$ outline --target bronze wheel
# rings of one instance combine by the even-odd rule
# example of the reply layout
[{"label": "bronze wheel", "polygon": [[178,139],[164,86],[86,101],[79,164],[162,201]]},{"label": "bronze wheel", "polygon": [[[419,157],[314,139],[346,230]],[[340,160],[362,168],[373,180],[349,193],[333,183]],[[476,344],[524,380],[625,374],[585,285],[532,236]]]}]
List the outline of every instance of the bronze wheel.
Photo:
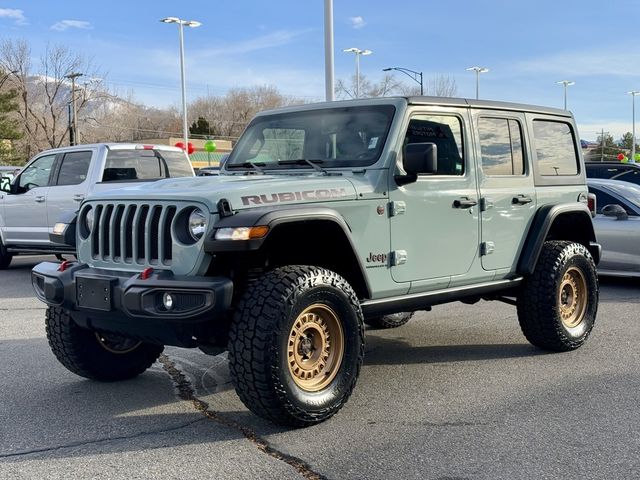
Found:
[{"label": "bronze wheel", "polygon": [[593,329],[597,313],[599,290],[596,267],[589,250],[582,244],[568,241],[550,240],[544,243],[533,273],[524,279],[517,301],[518,320],[525,337],[536,347],[559,352],[573,350],[584,344]]},{"label": "bronze wheel", "polygon": [[561,282],[558,294],[558,303],[562,322],[566,328],[573,328],[579,325],[583,321],[587,305],[587,286],[585,276],[579,268],[573,267],[567,270],[564,275]]},{"label": "bronze wheel", "polygon": [[340,368],[344,352],[344,336],[340,320],[334,311],[325,305],[315,304],[308,307],[300,313],[294,322],[289,335],[287,351],[287,360],[290,372],[296,385],[305,391],[314,392],[321,390],[332,382]]},{"label": "bronze wheel", "polygon": [[95,335],[100,345],[106,350],[111,353],[118,354],[124,354],[129,353],[136,349],[142,342],[129,338],[113,334],[108,334],[96,332]]}]

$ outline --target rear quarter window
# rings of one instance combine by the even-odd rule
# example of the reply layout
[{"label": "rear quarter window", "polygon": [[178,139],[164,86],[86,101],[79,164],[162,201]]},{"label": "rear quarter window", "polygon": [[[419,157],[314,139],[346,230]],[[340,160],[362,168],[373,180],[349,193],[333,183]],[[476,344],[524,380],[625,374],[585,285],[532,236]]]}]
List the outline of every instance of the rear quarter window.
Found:
[{"label": "rear quarter window", "polygon": [[571,176],[579,174],[579,156],[576,149],[575,134],[570,124],[561,121],[539,120],[533,120],[534,139],[538,174],[543,177]]}]

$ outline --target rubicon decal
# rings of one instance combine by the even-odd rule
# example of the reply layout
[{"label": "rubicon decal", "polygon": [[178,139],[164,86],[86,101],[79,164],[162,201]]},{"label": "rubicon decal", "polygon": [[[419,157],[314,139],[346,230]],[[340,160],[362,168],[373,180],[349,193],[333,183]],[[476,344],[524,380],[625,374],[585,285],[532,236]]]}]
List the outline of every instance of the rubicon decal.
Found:
[{"label": "rubicon decal", "polygon": [[324,189],[289,192],[284,192],[268,194],[250,195],[241,197],[243,205],[262,205],[281,202],[285,202],[307,200],[321,200],[345,197],[347,196],[347,191],[343,188],[338,189]]}]

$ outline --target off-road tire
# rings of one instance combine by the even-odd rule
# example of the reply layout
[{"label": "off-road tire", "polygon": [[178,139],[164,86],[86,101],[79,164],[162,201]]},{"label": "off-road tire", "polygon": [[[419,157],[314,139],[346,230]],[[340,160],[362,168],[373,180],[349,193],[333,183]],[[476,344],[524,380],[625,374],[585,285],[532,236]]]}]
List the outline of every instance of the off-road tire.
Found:
[{"label": "off-road tire", "polygon": [[[229,360],[231,379],[242,402],[257,415],[279,424],[300,427],[317,424],[331,417],[346,403],[356,383],[364,355],[364,333],[362,313],[357,296],[347,281],[334,272],[314,266],[287,266],[270,271],[254,282],[240,300],[231,327],[229,337]],[[334,371],[334,377],[324,377],[329,383],[317,391],[308,391],[300,386],[288,362],[291,358],[291,345],[290,336],[294,334],[294,327],[304,313],[316,305],[334,312],[343,334],[341,361]],[[333,348],[337,348],[333,339]]]},{"label": "off-road tire", "polygon": [[55,356],[68,370],[82,377],[102,381],[116,381],[129,379],[139,375],[149,368],[157,359],[165,347],[141,342],[125,352],[115,353],[105,348],[94,331],[83,328],[77,325],[64,309],[57,307],[48,307],[46,314],[46,332],[50,347]]},{"label": "off-road tire", "polygon": [[0,270],[3,270],[8,268],[11,263],[13,256],[13,255],[8,252],[1,239],[0,240]]},{"label": "off-road tire", "polygon": [[413,316],[415,312],[400,312],[381,316],[365,317],[364,322],[371,327],[378,329],[385,329],[396,328],[405,325]]},{"label": "off-road tire", "polygon": [[[524,280],[517,302],[518,319],[523,333],[530,343],[542,349],[561,352],[575,349],[584,344],[591,332],[595,323],[598,303],[599,287],[595,264],[588,250],[583,245],[567,241],[548,241],[544,244],[533,274]],[[583,312],[581,319],[575,326],[567,325],[562,316],[563,308],[561,287],[571,275],[577,276],[583,285],[578,291],[583,290],[586,297],[581,308]]]}]

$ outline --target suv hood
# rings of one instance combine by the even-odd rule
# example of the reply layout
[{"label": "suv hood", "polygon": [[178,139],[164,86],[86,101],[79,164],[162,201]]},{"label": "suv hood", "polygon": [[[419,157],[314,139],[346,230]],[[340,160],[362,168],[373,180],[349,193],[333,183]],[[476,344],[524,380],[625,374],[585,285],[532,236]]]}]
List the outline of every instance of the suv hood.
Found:
[{"label": "suv hood", "polygon": [[221,175],[170,179],[133,185],[134,186],[92,194],[88,200],[99,200],[114,201],[119,200],[158,201],[162,200],[189,201],[205,204],[211,212],[215,212],[217,203],[222,198],[227,199],[235,211],[260,206],[310,203],[357,199],[356,190],[352,182],[347,177],[311,175]]}]

